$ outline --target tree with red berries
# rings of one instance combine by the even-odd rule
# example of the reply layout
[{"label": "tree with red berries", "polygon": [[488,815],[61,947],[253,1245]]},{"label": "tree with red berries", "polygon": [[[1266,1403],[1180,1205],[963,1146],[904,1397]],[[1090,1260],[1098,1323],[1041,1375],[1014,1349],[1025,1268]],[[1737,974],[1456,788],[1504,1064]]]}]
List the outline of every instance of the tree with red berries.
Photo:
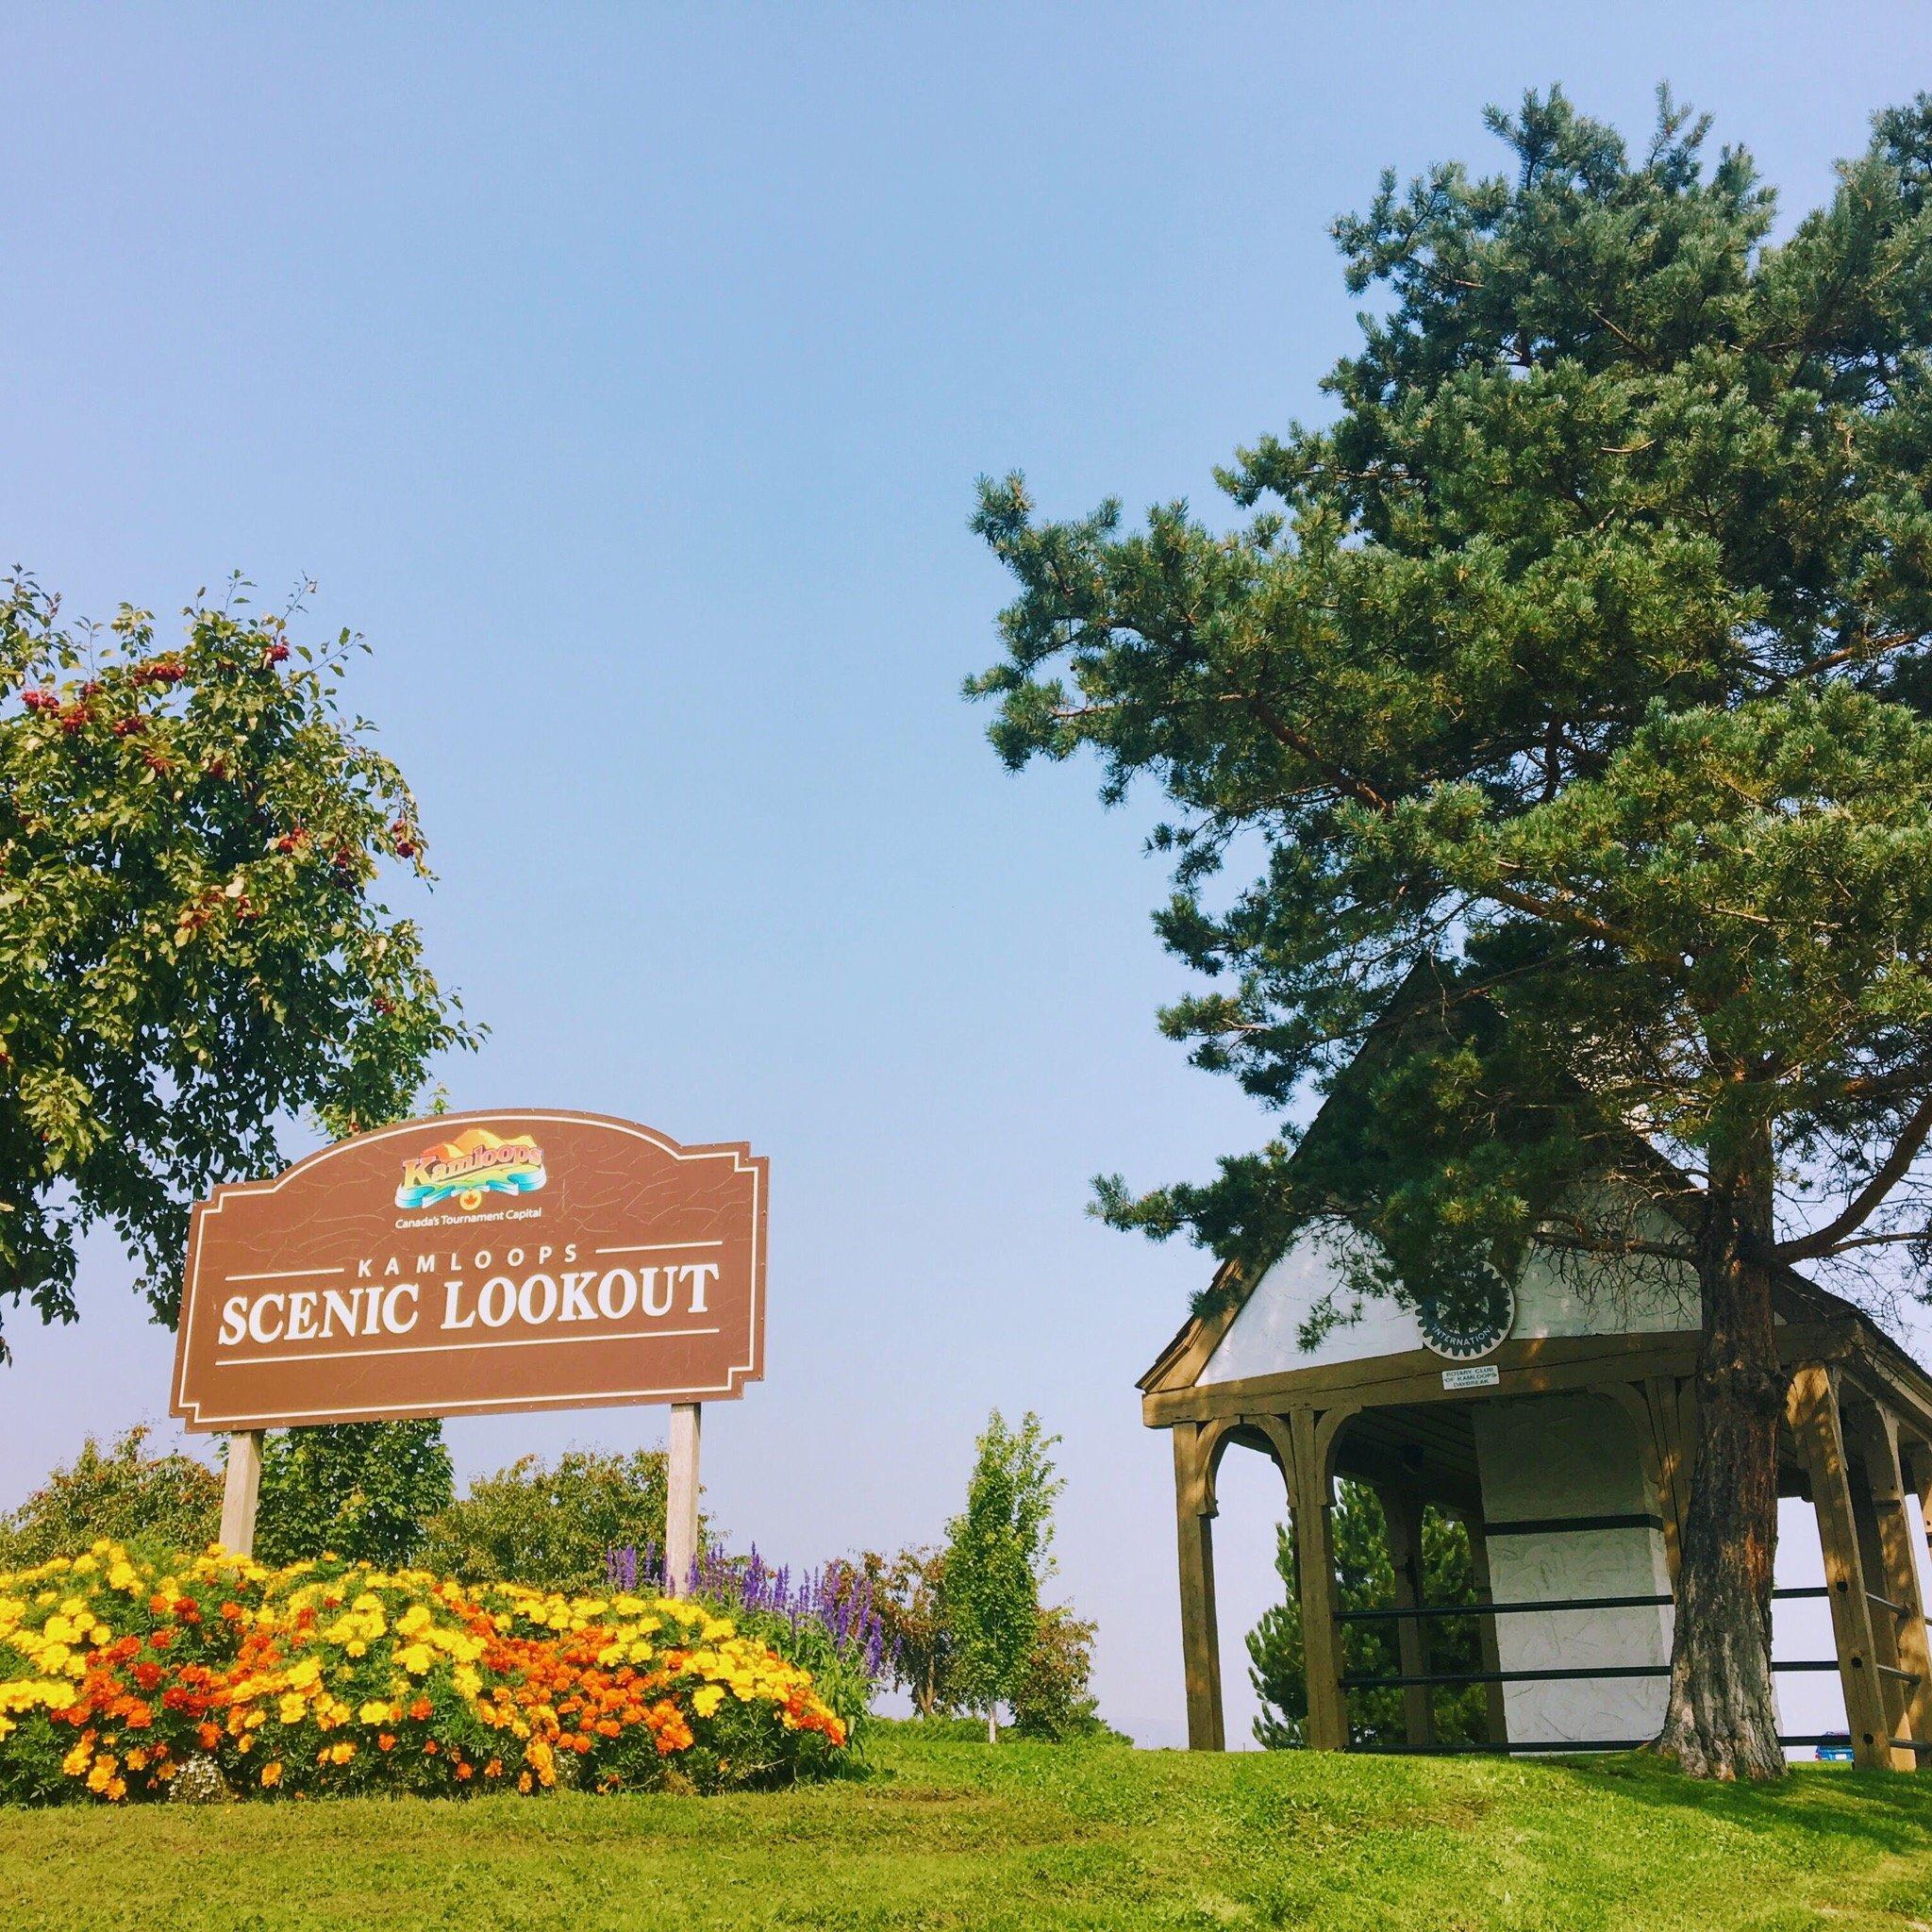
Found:
[{"label": "tree with red berries", "polygon": [[47,1321],[75,1319],[75,1237],[91,1224],[110,1225],[140,1261],[141,1286],[160,1320],[175,1319],[190,1204],[216,1183],[279,1168],[282,1136],[305,1114],[338,1135],[406,1115],[436,1054],[473,1039],[425,964],[419,929],[374,896],[384,865],[397,861],[427,879],[415,804],[397,768],[368,744],[369,725],[340,711],[338,681],[358,641],[346,631],[318,650],[291,641],[288,617],[257,613],[238,580],[224,605],[190,607],[179,644],[161,646],[149,613],[125,607],[109,626],[63,627],[57,600],[19,573],[0,582],[0,1305],[26,1301]]}]

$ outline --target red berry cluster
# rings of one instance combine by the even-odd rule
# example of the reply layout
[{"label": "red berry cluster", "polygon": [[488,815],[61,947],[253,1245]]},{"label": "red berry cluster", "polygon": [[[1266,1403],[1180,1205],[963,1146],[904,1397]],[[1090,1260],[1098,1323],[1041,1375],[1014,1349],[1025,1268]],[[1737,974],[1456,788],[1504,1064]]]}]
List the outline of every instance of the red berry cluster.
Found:
[{"label": "red berry cluster", "polygon": [[131,681],[138,685],[153,684],[169,685],[181,681],[186,675],[185,669],[177,660],[162,659],[135,667],[131,675]]},{"label": "red berry cluster", "polygon": [[266,653],[266,661],[271,664],[276,664],[287,660],[291,654],[290,648],[287,644],[278,642],[269,647]]},{"label": "red berry cluster", "polygon": [[27,709],[37,711],[57,711],[61,708],[60,698],[49,689],[27,689],[23,694],[23,703]]}]

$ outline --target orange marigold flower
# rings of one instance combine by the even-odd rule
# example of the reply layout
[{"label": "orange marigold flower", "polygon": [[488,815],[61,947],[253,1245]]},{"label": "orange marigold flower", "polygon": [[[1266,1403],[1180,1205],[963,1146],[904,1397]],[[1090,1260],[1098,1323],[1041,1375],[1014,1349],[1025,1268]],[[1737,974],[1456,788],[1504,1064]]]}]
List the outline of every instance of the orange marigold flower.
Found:
[{"label": "orange marigold flower", "polygon": [[396,1740],[392,1733],[383,1732],[378,1734],[377,1742],[379,1750],[386,1753],[391,1750]]},{"label": "orange marigold flower", "polygon": [[419,1696],[408,1707],[408,1717],[419,1722],[426,1721],[432,1713],[432,1705],[427,1697]]}]

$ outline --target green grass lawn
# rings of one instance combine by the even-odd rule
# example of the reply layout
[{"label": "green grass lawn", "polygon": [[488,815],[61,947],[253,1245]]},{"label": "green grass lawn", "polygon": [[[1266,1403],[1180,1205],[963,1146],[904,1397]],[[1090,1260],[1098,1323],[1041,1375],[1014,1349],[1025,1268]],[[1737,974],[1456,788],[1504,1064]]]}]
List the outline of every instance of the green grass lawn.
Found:
[{"label": "green grass lawn", "polygon": [[1932,1925],[1932,1779],[1806,1768],[1774,1792],[1697,1788],[1630,1759],[1587,1766],[1245,1754],[1212,1757],[1126,1749],[937,1742],[891,1729],[876,1738],[869,1780],[758,1797],[331,1802],[0,1812],[0,1926],[240,1932],[248,1927],[610,1928],[1291,1926],[1457,1928],[1905,1928]]}]

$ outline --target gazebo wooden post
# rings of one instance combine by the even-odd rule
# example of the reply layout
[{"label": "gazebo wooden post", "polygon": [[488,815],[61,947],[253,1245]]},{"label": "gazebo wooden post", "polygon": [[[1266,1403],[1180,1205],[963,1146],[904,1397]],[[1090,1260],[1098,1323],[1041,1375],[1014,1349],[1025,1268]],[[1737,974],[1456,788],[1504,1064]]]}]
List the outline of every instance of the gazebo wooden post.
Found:
[{"label": "gazebo wooden post", "polygon": [[1845,1454],[1837,1389],[1830,1370],[1818,1363],[1795,1369],[1787,1397],[1787,1414],[1810,1483],[1819,1527],[1837,1652],[1855,1760],[1863,1769],[1891,1768],[1894,1758],[1877,1664],[1878,1658]]},{"label": "gazebo wooden post", "polygon": [[[1900,1454],[1897,1418],[1887,1408],[1874,1404],[1859,1412],[1857,1436],[1867,1478],[1882,1593],[1897,1607],[1886,1620],[1892,1625],[1894,1663],[1911,1680],[1896,1682],[1894,1701],[1901,1725],[1893,1734],[1923,1742],[1932,1740],[1932,1645],[1928,1645],[1925,1606],[1912,1546],[1921,1530],[1921,1502],[1907,1486]],[[1910,1769],[1932,1757],[1932,1750],[1896,1754]]]},{"label": "gazebo wooden post", "polygon": [[[1477,1618],[1478,1654],[1482,1671],[1491,1677],[1483,1687],[1486,1696],[1487,1742],[1500,1745],[1507,1742],[1507,1706],[1502,1684],[1493,1680],[1501,1666],[1495,1615],[1487,1612]],[[1480,1603],[1493,1603],[1493,1589],[1488,1556],[1484,1524],[1479,1515],[1465,1516],[1464,1524],[1470,1541],[1472,1580]]]},{"label": "gazebo wooden post", "polygon": [[1313,1409],[1296,1409],[1291,1415],[1293,1458],[1291,1508],[1302,1624],[1307,1702],[1307,1743],[1314,1750],[1345,1751],[1350,1740],[1345,1696],[1340,1682],[1344,1658],[1339,1624],[1330,1518],[1331,1491],[1328,1458],[1318,1442],[1317,1419]]},{"label": "gazebo wooden post", "polygon": [[[1395,1607],[1413,1611],[1424,1602],[1423,1524],[1424,1505],[1413,1493],[1394,1485],[1382,1485],[1375,1491],[1382,1509],[1394,1585]],[[1411,1750],[1433,1742],[1435,1730],[1431,1690],[1425,1685],[1407,1685],[1403,1690],[1405,1741]],[[1397,1620],[1399,1672],[1404,1676],[1423,1675],[1428,1671],[1426,1631],[1423,1619],[1404,1616]]]},{"label": "gazebo wooden post", "polygon": [[1655,1458],[1653,1479],[1663,1532],[1667,1571],[1674,1594],[1680,1562],[1682,1528],[1688,1509],[1690,1474],[1687,1452],[1691,1440],[1684,1432],[1680,1389],[1675,1377],[1651,1376],[1641,1386],[1644,1408],[1648,1416]]},{"label": "gazebo wooden post", "polygon": [[1213,1499],[1207,1462],[1208,1429],[1196,1423],[1178,1423],[1172,1428],[1178,1537],[1181,1622],[1189,1748],[1202,1752],[1225,1749],[1212,1541]]},{"label": "gazebo wooden post", "polygon": [[[1905,1686],[1900,1679],[1897,1618],[1890,1606],[1896,1601],[1890,1591],[1873,1472],[1868,1458],[1870,1427],[1859,1425],[1862,1419],[1840,1404],[1840,1425],[1847,1441],[1847,1481],[1873,1633],[1873,1651],[1885,1715],[1888,1740],[1910,1735],[1907,1717]],[[1893,1768],[1913,1769],[1917,1763],[1913,1754],[1893,1752]]]},{"label": "gazebo wooden post", "polygon": [[1921,1532],[1928,1557],[1932,1559],[1932,1444],[1922,1444],[1914,1448],[1908,1459],[1907,1478],[1910,1489],[1916,1494],[1920,1508]]}]

